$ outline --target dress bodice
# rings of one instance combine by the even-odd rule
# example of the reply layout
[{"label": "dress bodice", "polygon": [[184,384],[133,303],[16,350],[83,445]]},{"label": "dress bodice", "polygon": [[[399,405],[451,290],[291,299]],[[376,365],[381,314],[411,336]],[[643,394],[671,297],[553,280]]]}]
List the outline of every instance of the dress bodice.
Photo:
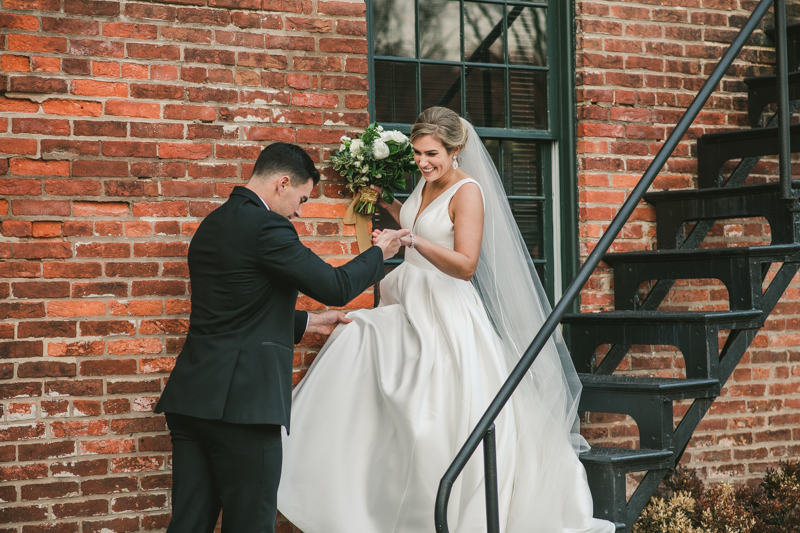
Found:
[{"label": "dress bodice", "polygon": [[[449,249],[454,249],[454,225],[449,215],[449,209],[450,201],[462,185],[470,182],[480,186],[473,178],[465,178],[455,183],[431,202],[423,211],[419,212],[422,200],[422,192],[426,183],[424,179],[420,180],[417,186],[402,207],[400,213],[400,221],[402,228],[411,230],[414,235],[418,235],[433,243]],[[406,248],[405,253],[405,261],[425,269],[437,271],[439,270],[414,249]]]}]

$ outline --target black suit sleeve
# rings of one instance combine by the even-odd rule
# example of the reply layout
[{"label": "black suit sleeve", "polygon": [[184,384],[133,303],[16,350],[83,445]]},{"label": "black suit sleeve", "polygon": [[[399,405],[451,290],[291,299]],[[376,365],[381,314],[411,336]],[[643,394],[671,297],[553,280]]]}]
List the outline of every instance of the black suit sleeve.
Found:
[{"label": "black suit sleeve", "polygon": [[288,282],[303,293],[325,305],[343,306],[384,277],[385,273],[382,252],[377,246],[371,248],[344,265],[337,267],[330,266],[300,242],[294,226],[285,218],[271,214],[262,220],[259,238],[259,259],[263,267],[273,275]]},{"label": "black suit sleeve", "polygon": [[295,310],[294,325],[294,343],[296,344],[300,342],[305,332],[307,325],[309,317],[307,312]]}]

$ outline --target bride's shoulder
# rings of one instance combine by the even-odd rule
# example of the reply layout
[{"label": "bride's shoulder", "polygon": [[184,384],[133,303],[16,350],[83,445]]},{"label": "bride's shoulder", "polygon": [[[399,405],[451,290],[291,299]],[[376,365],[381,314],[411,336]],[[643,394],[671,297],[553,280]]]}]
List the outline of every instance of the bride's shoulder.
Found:
[{"label": "bride's shoulder", "polygon": [[479,183],[471,175],[464,173],[458,183],[458,189],[455,193],[455,195],[464,195],[471,196],[476,195],[483,196],[483,190]]},{"label": "bride's shoulder", "polygon": [[470,209],[478,207],[482,208],[484,203],[483,198],[483,192],[481,186],[471,176],[464,174],[452,199],[451,206],[454,208],[464,207]]}]

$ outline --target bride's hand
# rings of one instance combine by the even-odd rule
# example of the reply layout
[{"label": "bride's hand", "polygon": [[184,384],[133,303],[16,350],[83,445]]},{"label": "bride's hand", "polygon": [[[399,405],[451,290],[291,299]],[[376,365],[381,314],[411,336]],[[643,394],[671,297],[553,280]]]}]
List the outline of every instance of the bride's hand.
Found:
[{"label": "bride's hand", "polygon": [[390,204],[387,204],[383,199],[382,192],[382,188],[371,184],[370,188],[378,192],[378,204],[379,206],[384,208],[388,208]]},{"label": "bride's hand", "polygon": [[409,233],[409,229],[402,229],[398,230],[383,230],[380,234],[374,241],[374,246],[381,248],[385,259],[388,259],[397,254],[401,246],[401,239],[407,236]]},{"label": "bride's hand", "polygon": [[382,229],[384,230],[375,229],[371,234],[373,245],[379,239],[381,235],[389,231],[399,231],[399,241],[402,246],[410,246],[411,242],[410,231],[408,230],[396,230]]},{"label": "bride's hand", "polygon": [[372,232],[371,236],[373,244],[375,244],[376,240],[387,230],[382,230],[376,229]]}]

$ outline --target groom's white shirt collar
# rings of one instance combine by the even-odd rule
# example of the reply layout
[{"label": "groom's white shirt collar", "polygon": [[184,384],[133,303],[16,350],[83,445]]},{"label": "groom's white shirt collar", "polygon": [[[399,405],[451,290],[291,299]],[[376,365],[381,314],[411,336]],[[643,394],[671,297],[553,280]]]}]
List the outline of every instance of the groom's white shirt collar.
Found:
[{"label": "groom's white shirt collar", "polygon": [[271,210],[267,204],[264,200],[264,199],[259,196],[259,200],[260,199],[267,209],[271,211]]}]

